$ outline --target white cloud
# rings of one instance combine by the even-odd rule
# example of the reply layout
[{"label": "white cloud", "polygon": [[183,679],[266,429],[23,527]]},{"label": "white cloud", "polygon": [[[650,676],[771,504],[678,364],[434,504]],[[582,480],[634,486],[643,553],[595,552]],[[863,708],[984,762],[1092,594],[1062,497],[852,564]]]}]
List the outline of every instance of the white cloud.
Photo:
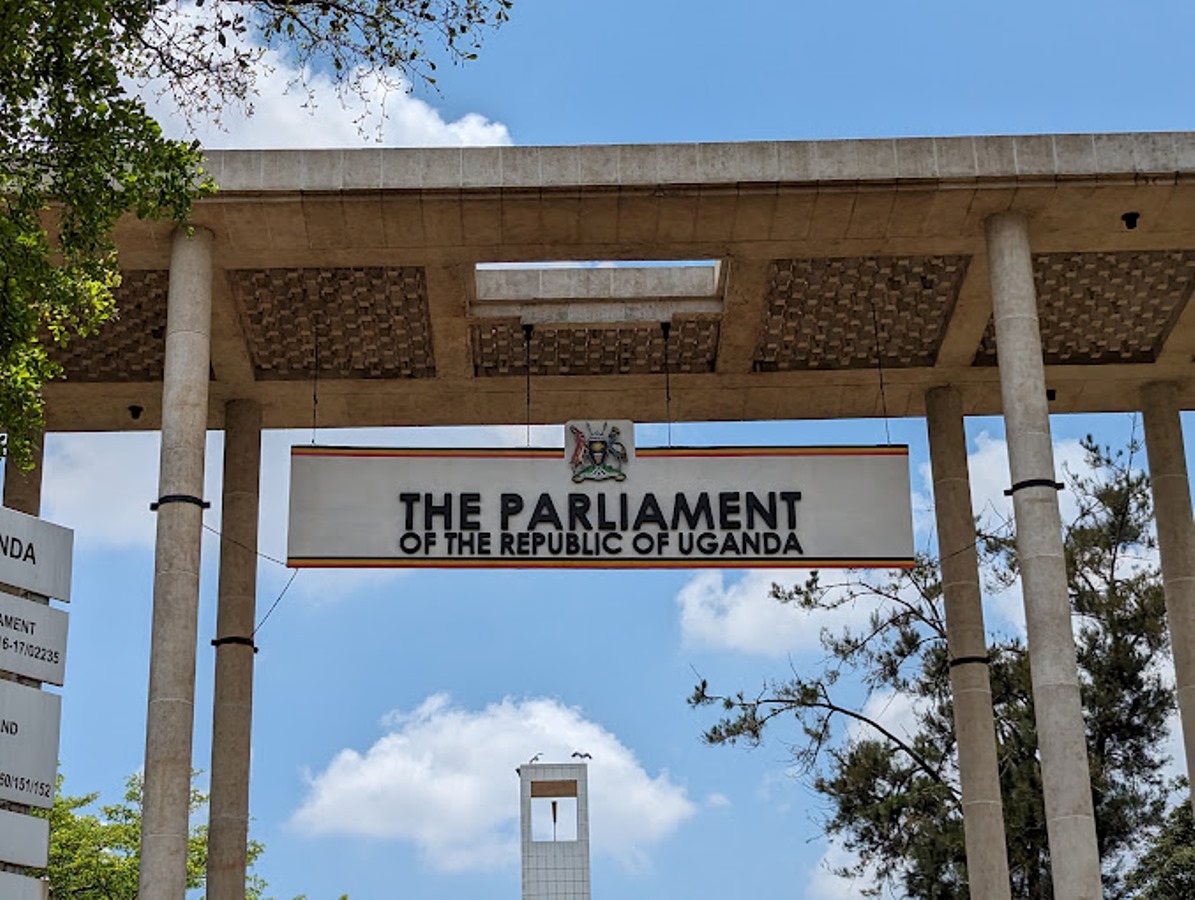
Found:
[{"label": "white cloud", "polygon": [[[769,596],[772,583],[789,585],[803,581],[811,573],[803,570],[749,570],[728,584],[722,571],[711,570],[698,573],[680,590],[676,599],[680,608],[682,634],[686,643],[772,656],[813,649],[819,646],[820,630],[864,625],[874,607],[874,603],[860,602],[848,603],[830,612],[808,612],[793,605],[780,603]],[[820,573],[822,585],[834,584],[844,574],[838,570],[824,570]]]},{"label": "white cloud", "polygon": [[730,799],[724,794],[720,792],[712,792],[705,799],[706,806],[712,808],[723,808],[731,805]]},{"label": "white cloud", "polygon": [[411,713],[392,713],[384,719],[389,731],[364,752],[342,749],[322,771],[310,779],[308,795],[292,817],[291,824],[310,835],[345,834],[415,843],[431,865],[443,870],[484,870],[512,864],[518,860],[518,783],[514,768],[538,753],[544,762],[569,760],[573,751],[590,752],[589,773],[592,848],[632,868],[646,864],[648,847],[666,838],[696,812],[696,807],[664,771],[653,779],[618,738],[574,709],[551,699],[503,700],[476,712],[453,706],[445,695],[433,695]]},{"label": "white cloud", "polygon": [[827,842],[824,852],[808,873],[808,882],[804,895],[807,900],[854,900],[861,895],[861,889],[868,885],[861,880],[846,878],[835,873],[836,869],[857,864],[857,857],[838,845]]},{"label": "white cloud", "polygon": [[[911,739],[918,731],[918,718],[924,704],[916,697],[910,694],[887,690],[874,693],[867,699],[861,712],[863,716],[879,725],[900,739],[905,740]],[[850,741],[873,739],[879,737],[878,732],[858,720],[852,720],[848,726],[848,736]]]},{"label": "white cloud", "polygon": [[[158,497],[159,449],[159,432],[133,432],[129,433],[55,433],[47,436],[43,483],[43,513],[46,518],[74,529],[80,542],[94,546],[118,548],[149,548],[154,544],[156,520],[148,505]],[[207,466],[205,472],[205,496],[218,512],[219,500],[221,435],[213,433],[208,435]],[[208,512],[204,521],[219,523]]]},{"label": "white cloud", "polygon": [[[428,147],[445,146],[509,145],[512,141],[506,126],[473,111],[449,122],[432,105],[409,94],[408,84],[400,81],[400,90],[389,89],[375,78],[367,80],[364,100],[350,93],[338,98],[335,84],[326,73],[299,70],[276,50],[264,50],[257,68],[256,96],[251,97],[252,116],[230,104],[221,111],[221,125],[202,119],[189,129],[168,91],[163,93],[160,84],[151,84],[140,90],[150,112],[172,137],[198,138],[207,148],[259,149],[264,148],[334,148],[360,146],[368,140],[388,146]],[[211,10],[185,5],[173,15],[195,20],[212,17]],[[257,50],[261,48],[242,42],[239,49]]]}]

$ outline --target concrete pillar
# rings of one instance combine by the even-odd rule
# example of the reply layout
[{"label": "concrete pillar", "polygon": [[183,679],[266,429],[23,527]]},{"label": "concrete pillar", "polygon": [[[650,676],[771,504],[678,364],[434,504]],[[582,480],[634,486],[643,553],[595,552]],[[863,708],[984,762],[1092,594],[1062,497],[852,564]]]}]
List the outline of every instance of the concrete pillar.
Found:
[{"label": "concrete pillar", "polygon": [[185,887],[193,724],[202,509],[199,504],[203,489],[210,361],[211,283],[211,233],[196,228],[191,236],[180,230],[174,237],[169,283],[162,413],[160,467],[144,783],[142,847],[139,896],[145,900],[183,900]]},{"label": "concrete pillar", "polygon": [[1183,733],[1188,777],[1195,775],[1195,535],[1182,429],[1176,386],[1170,383],[1152,383],[1142,389],[1143,416],[1169,629],[1175,667],[1178,701]]},{"label": "concrete pillar", "polygon": [[4,474],[3,505],[11,509],[30,515],[39,516],[41,504],[43,451],[44,435],[40,435],[34,443],[33,452],[34,468],[26,473],[22,471],[10,461],[5,464]]},{"label": "concrete pillar", "polygon": [[1102,895],[1098,850],[1064,558],[1038,318],[1027,222],[1020,212],[1002,212],[986,219],[992,301],[1017,536],[1017,549],[1023,594],[1054,893],[1057,900],[1098,900]]},{"label": "concrete pillar", "polygon": [[235,400],[226,404],[219,589],[213,714],[209,835],[206,890],[207,900],[245,900],[249,810],[249,784],[254,652],[252,635],[255,623],[261,420],[261,407],[255,400]]},{"label": "concrete pillar", "polygon": [[927,418],[947,636],[951,665],[950,672],[959,768],[970,896],[976,900],[1005,900],[1011,896],[1000,787],[984,624],[961,397],[955,388],[938,387],[927,393]]}]

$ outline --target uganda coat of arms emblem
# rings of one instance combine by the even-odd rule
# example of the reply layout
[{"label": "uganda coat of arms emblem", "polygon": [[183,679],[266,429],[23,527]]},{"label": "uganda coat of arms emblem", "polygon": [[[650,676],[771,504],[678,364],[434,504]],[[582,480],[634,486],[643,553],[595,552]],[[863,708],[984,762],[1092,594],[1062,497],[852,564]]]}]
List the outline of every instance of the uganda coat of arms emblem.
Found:
[{"label": "uganda coat of arms emblem", "polygon": [[585,423],[584,428],[570,423],[569,430],[574,443],[569,460],[573,482],[614,480],[621,481],[626,479],[625,467],[629,459],[627,448],[621,440],[621,432],[619,426],[606,423],[596,429]]}]

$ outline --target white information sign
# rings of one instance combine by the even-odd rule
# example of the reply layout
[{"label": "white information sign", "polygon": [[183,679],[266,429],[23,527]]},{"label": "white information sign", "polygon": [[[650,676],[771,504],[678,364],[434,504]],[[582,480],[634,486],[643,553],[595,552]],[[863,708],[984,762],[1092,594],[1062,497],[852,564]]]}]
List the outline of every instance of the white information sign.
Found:
[{"label": "white information sign", "polygon": [[73,539],[73,530],[0,506],[0,583],[65,601],[70,599]]},{"label": "white information sign", "polygon": [[49,900],[49,885],[47,881],[7,872],[0,872],[0,896],[7,900]]},{"label": "white information sign", "polygon": [[11,864],[39,868],[45,868],[48,862],[49,822],[47,818],[18,813],[6,810],[0,810],[0,859]]},{"label": "white information sign", "polygon": [[632,448],[630,423],[574,423],[567,425],[565,451],[540,449],[450,450],[296,447],[292,448],[288,564],[297,567],[412,566],[531,567],[899,567],[912,565],[913,551],[908,452],[905,446],[810,448]]},{"label": "white information sign", "polygon": [[68,614],[64,611],[23,598],[0,592],[0,669],[51,684],[63,685],[64,680],[68,622]]},{"label": "white information sign", "polygon": [[7,900],[46,900],[49,896],[49,882],[7,872],[0,872],[0,896]]},{"label": "white information sign", "polygon": [[43,808],[51,807],[56,781],[61,703],[60,695],[6,681],[0,681],[0,798]]}]

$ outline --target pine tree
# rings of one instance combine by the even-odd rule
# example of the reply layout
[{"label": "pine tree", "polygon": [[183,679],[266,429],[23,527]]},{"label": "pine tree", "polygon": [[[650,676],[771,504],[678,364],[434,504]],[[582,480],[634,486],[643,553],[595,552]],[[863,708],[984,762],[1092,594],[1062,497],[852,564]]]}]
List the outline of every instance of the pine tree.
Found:
[{"label": "pine tree", "polygon": [[[825,829],[858,859],[840,873],[868,881],[873,895],[892,887],[914,898],[966,897],[967,881],[941,588],[935,560],[922,559],[912,571],[882,582],[853,572],[844,584],[823,585],[816,574],[795,588],[773,587],[773,598],[814,612],[866,599],[876,607],[866,629],[822,634],[829,661],[817,675],[769,681],[758,694],[717,695],[703,680],[689,700],[694,706],[720,705],[725,715],[703,735],[710,744],[761,741],[770,723],[792,715],[803,734],[793,751],[827,806]],[[1099,843],[1107,897],[1126,896],[1126,876],[1145,838],[1157,832],[1170,790],[1164,779],[1162,737],[1176,699],[1156,660],[1167,650],[1163,591],[1155,553],[1148,478],[1136,465],[1138,445],[1113,453],[1086,439],[1088,473],[1068,473],[1067,484],[1079,507],[1064,536]],[[1027,653],[1020,636],[1005,636],[990,642],[990,670],[1013,896],[1020,898],[1053,897]],[[861,682],[868,696],[891,691],[914,699],[915,725],[908,735],[896,734],[840,699],[853,678]],[[988,589],[1008,587],[1017,580],[1014,538],[1007,527],[978,537]],[[841,725],[844,720],[856,722],[853,740]]]}]

